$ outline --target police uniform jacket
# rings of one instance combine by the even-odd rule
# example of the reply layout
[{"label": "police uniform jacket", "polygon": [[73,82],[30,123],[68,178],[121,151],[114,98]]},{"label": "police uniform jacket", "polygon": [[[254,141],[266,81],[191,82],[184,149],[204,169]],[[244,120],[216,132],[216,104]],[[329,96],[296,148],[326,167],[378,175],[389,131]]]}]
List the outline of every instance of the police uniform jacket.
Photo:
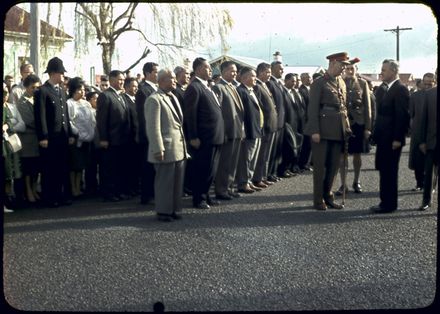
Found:
[{"label": "police uniform jacket", "polygon": [[346,107],[346,89],[344,81],[341,76],[333,77],[327,73],[314,81],[311,86],[310,91],[309,102],[307,114],[308,118],[304,133],[307,135],[320,134],[321,139],[330,140],[342,141],[346,135],[351,132],[348,119]]},{"label": "police uniform jacket", "polygon": [[47,80],[34,94],[34,112],[36,133],[39,141],[45,140],[49,140],[54,137],[58,137],[63,133],[69,137],[73,136],[70,124],[66,99],[66,95],[60,86],[60,92],[57,92],[53,85],[52,86]]},{"label": "police uniform jacket", "polygon": [[347,95],[347,107],[349,120],[351,125],[356,124],[360,125],[364,125],[366,130],[371,130],[372,127],[370,91],[367,83],[364,79],[355,77],[353,78],[347,78],[344,80],[346,85]]}]

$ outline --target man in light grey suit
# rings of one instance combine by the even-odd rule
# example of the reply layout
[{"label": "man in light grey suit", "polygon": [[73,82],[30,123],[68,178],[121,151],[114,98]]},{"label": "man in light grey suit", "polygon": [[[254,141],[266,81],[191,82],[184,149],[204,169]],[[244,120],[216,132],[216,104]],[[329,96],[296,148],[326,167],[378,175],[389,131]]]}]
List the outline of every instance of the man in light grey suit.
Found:
[{"label": "man in light grey suit", "polygon": [[183,131],[183,115],[178,100],[172,93],[176,86],[176,78],[174,73],[168,69],[164,69],[158,72],[158,83],[159,87],[157,91],[147,98],[146,103],[146,119],[147,135],[149,143],[148,156],[148,161],[154,164],[156,174],[154,184],[156,212],[159,220],[168,222],[174,219],[179,219],[182,217],[176,213],[182,209],[181,201],[183,192],[184,162],[188,157]]}]

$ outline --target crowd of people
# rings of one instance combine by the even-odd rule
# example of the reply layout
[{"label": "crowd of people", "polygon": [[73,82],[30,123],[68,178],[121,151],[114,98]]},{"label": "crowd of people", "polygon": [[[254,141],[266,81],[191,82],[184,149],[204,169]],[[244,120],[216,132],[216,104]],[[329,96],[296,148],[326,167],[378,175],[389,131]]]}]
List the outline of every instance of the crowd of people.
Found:
[{"label": "crowd of people", "polygon": [[[17,134],[21,141],[21,149],[15,151],[3,140],[3,156],[5,163],[5,213],[24,206],[58,207],[71,204],[76,198],[101,196],[104,202],[117,202],[139,196],[141,204],[154,203],[158,219],[165,222],[180,219],[183,194],[191,195],[194,208],[207,209],[225,201],[263,190],[283,179],[313,171],[313,206],[318,210],[344,207],[345,194],[349,191],[347,183],[348,154],[353,156],[354,176],[352,186],[355,193],[362,193],[361,180],[362,154],[369,152],[371,143],[376,145],[376,166],[380,173],[380,205],[371,209],[375,212],[390,212],[397,209],[397,177],[400,154],[411,118],[411,151],[410,168],[415,170],[418,189],[425,189],[421,210],[431,206],[431,188],[433,165],[437,162],[435,156],[435,109],[436,91],[434,74],[428,73],[423,77],[424,89],[412,94],[398,79],[398,62],[385,59],[382,69],[383,84],[374,90],[372,84],[357,74],[358,58],[350,60],[346,52],[327,56],[330,65],[324,74],[296,73],[284,74],[283,62],[261,63],[256,68],[240,67],[232,61],[224,61],[220,66],[220,75],[213,77],[210,64],[204,58],[195,58],[191,70],[179,65],[173,70],[160,67],[157,63],[147,62],[143,67],[143,79],[115,69],[101,79],[99,87],[90,86],[80,77],[68,78],[62,60],[56,57],[49,61],[46,69],[49,79],[43,84],[33,72],[33,65],[26,63],[20,67],[21,82],[14,87],[11,78],[6,77],[3,89],[3,136]],[[335,193],[331,189],[339,171],[341,176],[341,186]],[[343,204],[335,203],[334,194],[343,196]]]}]

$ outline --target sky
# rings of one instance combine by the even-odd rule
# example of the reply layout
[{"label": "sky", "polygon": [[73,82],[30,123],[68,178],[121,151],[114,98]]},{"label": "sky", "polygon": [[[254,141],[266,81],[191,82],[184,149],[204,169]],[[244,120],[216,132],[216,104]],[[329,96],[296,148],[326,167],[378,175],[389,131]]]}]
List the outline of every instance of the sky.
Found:
[{"label": "sky", "polygon": [[437,21],[429,6],[423,4],[379,3],[350,4],[310,3],[305,4],[289,3],[231,3],[222,5],[229,10],[235,23],[229,37],[230,53],[240,55],[265,59],[271,62],[273,53],[277,50],[281,51],[284,62],[293,65],[327,65],[325,56],[334,52],[347,51],[351,57],[357,56],[362,60],[358,67],[365,72],[378,72],[382,61],[386,58],[396,58],[396,34],[392,32],[385,32],[384,29],[409,28],[413,30],[400,31],[400,60],[402,72],[414,72],[418,77],[422,73],[435,70],[437,63]]},{"label": "sky", "polygon": [[[383,59],[396,57],[396,35],[391,32],[385,32],[384,29],[393,29],[398,26],[413,29],[400,32],[400,61],[402,73],[413,73],[415,77],[420,77],[427,72],[434,72],[437,66],[437,21],[429,6],[421,4],[379,3],[358,3],[354,4],[325,3],[214,3],[213,5],[228,9],[235,23],[228,37],[230,47],[229,54],[257,58],[270,62],[273,60],[272,54],[276,51],[282,52],[284,63],[290,65],[327,67],[326,55],[346,50],[350,57],[360,57],[359,69],[361,73],[379,73]],[[124,40],[122,35],[118,45],[118,60],[123,61],[137,59],[144,44],[139,41],[137,52],[132,39]],[[62,21],[63,26],[67,33],[73,34],[72,8],[68,9],[71,4],[63,4],[66,16]],[[220,42],[209,43],[209,57],[216,58],[221,54]],[[133,71],[140,72],[144,62],[157,60],[157,52],[152,49],[153,53]],[[142,21],[142,12],[137,12],[137,18]],[[46,15],[43,10],[40,17],[44,19]],[[127,66],[121,63],[121,67]],[[54,13],[53,18],[58,16]]]}]

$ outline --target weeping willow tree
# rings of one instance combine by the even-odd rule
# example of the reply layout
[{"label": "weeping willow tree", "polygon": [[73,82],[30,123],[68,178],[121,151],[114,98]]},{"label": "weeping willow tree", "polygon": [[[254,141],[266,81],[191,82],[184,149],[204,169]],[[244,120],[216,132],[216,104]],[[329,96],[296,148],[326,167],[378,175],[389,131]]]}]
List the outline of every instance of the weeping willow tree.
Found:
[{"label": "weeping willow tree", "polygon": [[[94,35],[102,50],[102,63],[104,72],[108,74],[112,68],[112,59],[114,55],[118,39],[124,34],[135,31],[144,45],[143,51],[135,61],[125,71],[132,69],[151,53],[154,48],[160,52],[159,57],[160,64],[168,64],[186,50],[196,51],[196,47],[206,47],[218,38],[221,42],[222,49],[225,53],[229,48],[225,39],[233,24],[232,18],[227,10],[220,9],[213,4],[191,3],[76,3],[75,12],[79,18],[76,26],[77,32],[89,37]],[[141,9],[143,14],[142,18],[136,19],[140,15]]]}]

